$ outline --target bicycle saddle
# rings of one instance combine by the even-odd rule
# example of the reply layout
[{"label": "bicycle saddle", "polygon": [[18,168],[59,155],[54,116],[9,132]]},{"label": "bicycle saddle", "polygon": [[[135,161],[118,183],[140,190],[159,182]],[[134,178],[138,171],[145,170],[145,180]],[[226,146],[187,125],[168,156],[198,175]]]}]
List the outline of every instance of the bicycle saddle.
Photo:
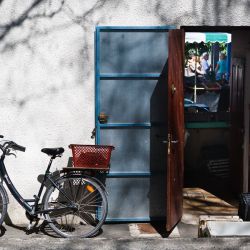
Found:
[{"label": "bicycle saddle", "polygon": [[44,148],[40,151],[50,156],[53,156],[54,157],[63,153],[64,152],[64,148],[60,147],[61,148]]}]

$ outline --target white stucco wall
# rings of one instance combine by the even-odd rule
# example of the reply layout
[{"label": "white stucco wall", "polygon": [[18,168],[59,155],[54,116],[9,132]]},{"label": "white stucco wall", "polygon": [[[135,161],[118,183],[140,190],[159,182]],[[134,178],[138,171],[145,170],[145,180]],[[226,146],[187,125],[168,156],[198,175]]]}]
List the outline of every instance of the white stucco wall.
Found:
[{"label": "white stucco wall", "polygon": [[[66,147],[71,143],[95,143],[90,137],[94,124],[94,33],[96,25],[107,26],[140,26],[173,25],[179,26],[184,25],[250,25],[249,12],[250,6],[247,0],[238,1],[234,0],[217,1],[189,0],[172,1],[168,0],[98,0],[84,1],[80,0],[42,1],[31,9],[32,3],[40,1],[5,0],[0,2],[0,112],[1,116],[0,133],[22,145],[27,147],[26,154],[18,153],[18,158],[9,157],[6,161],[11,178],[24,197],[30,197],[37,192],[39,184],[36,180],[37,176],[44,172],[49,157],[39,152],[42,147],[51,147],[62,146],[67,149],[63,158],[56,161],[52,170],[66,165],[71,152]],[[10,196],[9,215],[14,224],[26,222],[23,212]]]}]

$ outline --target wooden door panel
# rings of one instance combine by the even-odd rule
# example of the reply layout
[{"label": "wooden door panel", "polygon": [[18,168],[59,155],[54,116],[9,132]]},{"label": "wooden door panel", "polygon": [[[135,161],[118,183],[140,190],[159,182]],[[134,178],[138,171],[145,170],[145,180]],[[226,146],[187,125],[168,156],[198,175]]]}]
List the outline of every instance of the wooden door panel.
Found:
[{"label": "wooden door panel", "polygon": [[233,58],[232,61],[231,87],[231,101],[230,105],[231,121],[230,133],[231,137],[230,149],[231,171],[231,176],[232,188],[234,193],[239,193],[243,191],[243,154],[244,132],[244,60],[240,58]]},{"label": "wooden door panel", "polygon": [[183,207],[183,197],[182,199],[184,160],[184,105],[183,86],[184,44],[184,34],[183,30],[171,30],[169,33],[169,46],[168,69],[168,147],[167,152],[168,156],[167,173],[167,226],[166,224],[167,231],[170,231],[177,223],[181,218]]}]

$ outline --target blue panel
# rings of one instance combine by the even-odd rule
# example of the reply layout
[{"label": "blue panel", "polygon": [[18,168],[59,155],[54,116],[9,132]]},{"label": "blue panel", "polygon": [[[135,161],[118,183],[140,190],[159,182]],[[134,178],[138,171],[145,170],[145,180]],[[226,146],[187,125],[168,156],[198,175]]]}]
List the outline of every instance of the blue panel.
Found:
[{"label": "blue panel", "polygon": [[115,172],[125,173],[129,172],[133,173],[139,172],[150,173],[150,129],[140,129],[136,128],[130,129],[123,128],[121,129],[102,129],[100,136],[100,144],[114,145],[115,149],[112,153],[111,166],[110,173]]},{"label": "blue panel", "polygon": [[152,94],[157,83],[157,80],[102,80],[100,83],[100,111],[103,112],[109,116],[108,121],[110,123],[139,123],[150,122],[150,102]]},{"label": "blue panel", "polygon": [[160,73],[144,73],[140,74],[122,73],[110,73],[108,74],[102,73],[100,76],[101,79],[127,79],[158,79],[160,77]]},{"label": "blue panel", "polygon": [[[127,218],[106,218],[105,223],[112,223],[121,222],[119,223],[124,222],[147,222],[151,221],[151,218],[147,217],[143,217],[139,218],[140,217],[134,218],[130,218],[131,217]],[[162,221],[165,219],[163,218],[158,218],[160,219],[156,218],[160,221]]]},{"label": "blue panel", "polygon": [[150,191],[150,183],[148,178],[142,179],[144,178],[130,178],[132,179],[124,178],[108,178],[106,181],[107,190],[109,194],[108,199],[109,206],[108,219],[117,220],[121,220],[125,218],[128,219],[128,218],[132,219],[141,218],[147,218],[149,221],[149,206],[150,204],[148,194]]},{"label": "blue panel", "polygon": [[168,55],[168,32],[136,32],[127,31],[123,32],[100,32],[100,73],[161,73],[166,62]]},{"label": "blue panel", "polygon": [[117,172],[117,173],[113,171],[111,173],[107,174],[107,177],[111,178],[115,178],[120,177],[129,178],[133,177],[135,178],[142,177],[140,178],[149,177],[152,175],[150,173],[146,172],[130,172],[132,173],[126,172]]},{"label": "blue panel", "polygon": [[165,31],[165,32],[171,29],[175,29],[177,27],[173,26],[97,26],[96,29],[98,32],[102,32],[106,31],[111,32],[131,31],[139,32],[142,31],[152,31],[156,32],[161,31],[159,32]]},{"label": "blue panel", "polygon": [[100,124],[100,128],[110,129],[113,128],[149,128],[151,127],[151,123],[121,123],[123,124],[119,123],[108,123],[106,124]]},{"label": "blue panel", "polygon": [[99,143],[100,134],[99,136],[100,131],[98,119],[98,116],[100,112],[100,96],[99,98],[100,90],[99,84],[100,80],[99,76],[100,74],[100,32],[96,30],[95,35],[95,120],[96,138],[96,144],[100,144]]}]

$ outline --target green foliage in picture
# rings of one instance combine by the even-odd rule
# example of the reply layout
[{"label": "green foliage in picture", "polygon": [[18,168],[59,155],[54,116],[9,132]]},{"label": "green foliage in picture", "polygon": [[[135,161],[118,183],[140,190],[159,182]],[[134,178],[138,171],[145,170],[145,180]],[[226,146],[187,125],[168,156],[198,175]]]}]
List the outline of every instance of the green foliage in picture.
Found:
[{"label": "green foliage in picture", "polygon": [[[185,45],[185,58],[187,61],[190,55],[190,54],[194,54],[201,57],[202,53],[207,52],[210,54],[211,54],[212,47],[213,43],[211,42],[204,43],[206,42],[196,43],[197,42],[192,43],[186,42]],[[227,49],[226,44],[227,43],[217,43],[219,44],[219,48],[220,52],[222,52],[226,54]]]}]

